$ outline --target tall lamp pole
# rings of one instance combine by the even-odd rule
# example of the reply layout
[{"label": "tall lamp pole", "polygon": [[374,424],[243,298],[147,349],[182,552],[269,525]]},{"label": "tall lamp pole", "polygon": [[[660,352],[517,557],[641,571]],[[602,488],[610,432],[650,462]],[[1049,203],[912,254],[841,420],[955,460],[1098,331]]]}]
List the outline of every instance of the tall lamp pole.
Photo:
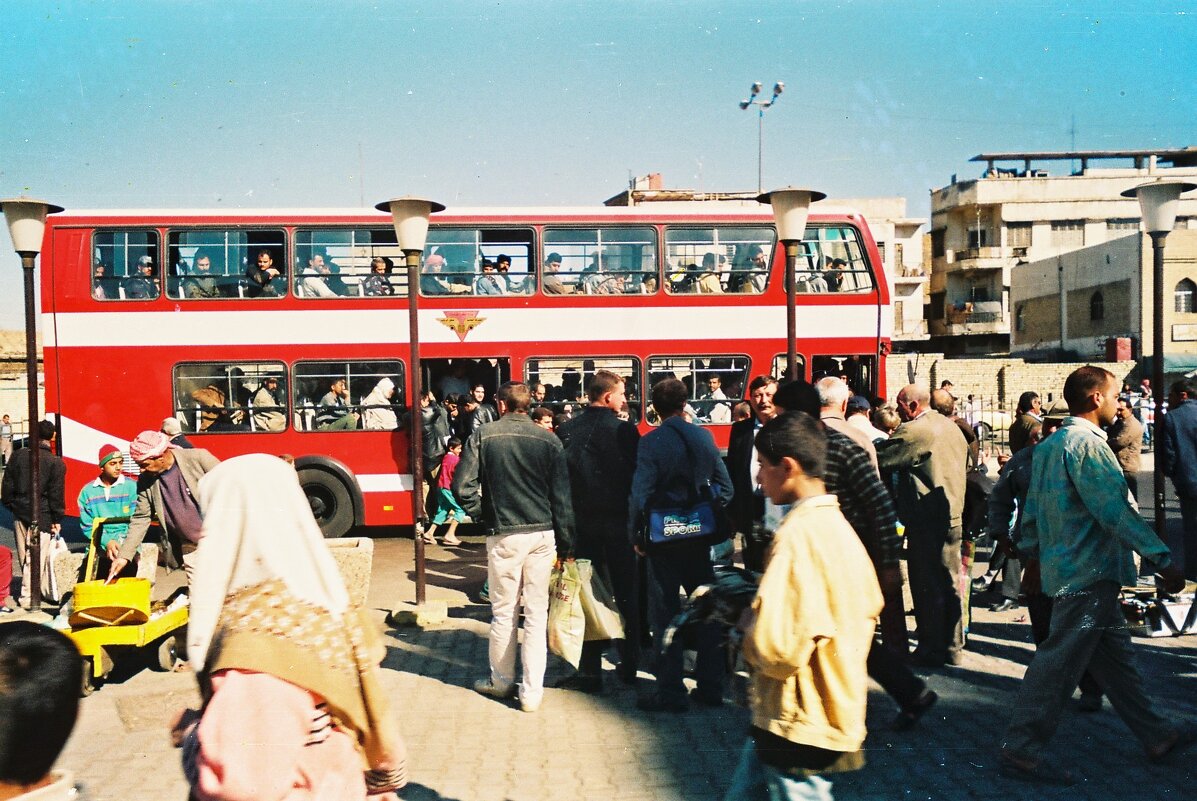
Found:
[{"label": "tall lamp pole", "polygon": [[[1164,257],[1166,237],[1175,224],[1181,194],[1196,188],[1197,184],[1171,180],[1157,180],[1134,187],[1123,192],[1124,197],[1137,198],[1140,204],[1144,228],[1151,237],[1153,249],[1153,345],[1152,350],[1154,419],[1155,431],[1153,442],[1159,442],[1165,400],[1164,337]],[[1154,521],[1157,536],[1167,543],[1165,509],[1165,480],[1162,459],[1157,445],[1154,461],[1153,484]]]},{"label": "tall lamp pole", "polygon": [[750,96],[739,103],[740,110],[746,110],[756,105],[758,111],[758,193],[763,192],[763,122],[764,112],[775,104],[784,90],[784,82],[775,82],[771,97],[767,100],[758,97],[764,85],[759,81],[753,83],[750,92]]},{"label": "tall lamp pole", "polygon": [[786,280],[787,350],[786,380],[791,381],[798,379],[796,343],[796,283],[795,278],[796,264],[808,217],[810,203],[825,199],[825,193],[813,190],[790,187],[781,189],[759,195],[756,199],[761,203],[771,205],[779,237],[785,249]]},{"label": "tall lamp pole", "polygon": [[416,580],[416,602],[419,606],[426,601],[426,580],[424,539],[425,515],[423,492],[423,428],[420,404],[423,396],[418,319],[418,275],[420,260],[425,247],[431,213],[444,210],[445,206],[434,201],[408,196],[404,196],[377,204],[376,209],[391,213],[398,244],[405,257],[407,272],[408,316],[410,350],[409,369],[411,374],[410,415],[410,461],[413,479],[412,503]]},{"label": "tall lamp pole", "polygon": [[0,200],[0,205],[7,222],[14,248],[22,263],[24,279],[24,291],[28,418],[26,445],[31,451],[28,496],[31,500],[28,552],[29,563],[23,579],[30,582],[30,603],[33,610],[40,610],[42,601],[40,581],[41,549],[40,522],[41,498],[39,429],[34,280],[36,261],[41,249],[47,215],[62,212],[64,208],[42,201],[23,197]]}]

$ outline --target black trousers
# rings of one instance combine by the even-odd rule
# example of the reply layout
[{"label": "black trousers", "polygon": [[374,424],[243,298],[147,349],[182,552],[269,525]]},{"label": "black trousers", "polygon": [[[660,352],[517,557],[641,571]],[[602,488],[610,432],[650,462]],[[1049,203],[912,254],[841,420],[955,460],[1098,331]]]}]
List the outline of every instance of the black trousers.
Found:
[{"label": "black trousers", "polygon": [[[586,522],[578,521],[575,557],[591,560],[595,574],[601,576],[612,590],[624,624],[625,638],[617,644],[622,662],[631,670],[640,664],[641,620],[638,558],[628,540],[626,519],[606,519]],[[582,674],[596,676],[601,675],[601,657],[609,641],[586,641],[583,646],[579,669]]]}]

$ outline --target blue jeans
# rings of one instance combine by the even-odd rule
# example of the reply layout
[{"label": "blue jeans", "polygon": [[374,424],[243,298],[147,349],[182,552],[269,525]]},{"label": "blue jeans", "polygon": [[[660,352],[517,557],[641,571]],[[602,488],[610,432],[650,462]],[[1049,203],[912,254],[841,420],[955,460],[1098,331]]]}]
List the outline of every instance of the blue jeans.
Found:
[{"label": "blue jeans", "polygon": [[724,801],[753,801],[757,799],[771,801],[833,801],[830,781],[818,776],[809,776],[805,778],[792,777],[762,762],[757,754],[754,740],[750,736],[745,742],[738,765],[734,772],[731,785],[724,797]]}]

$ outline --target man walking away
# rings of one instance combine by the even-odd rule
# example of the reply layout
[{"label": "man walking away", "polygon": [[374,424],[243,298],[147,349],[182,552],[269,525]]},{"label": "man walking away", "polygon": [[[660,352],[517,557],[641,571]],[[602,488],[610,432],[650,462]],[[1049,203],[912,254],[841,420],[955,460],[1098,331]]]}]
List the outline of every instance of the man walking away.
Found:
[{"label": "man walking away", "polygon": [[1058,724],[1060,715],[1086,667],[1108,695],[1115,710],[1141,741],[1150,761],[1160,760],[1197,739],[1191,730],[1179,731],[1159,714],[1145,695],[1134,662],[1129,631],[1119,601],[1120,587],[1137,581],[1132,551],[1162,566],[1165,588],[1174,592],[1184,579],[1169,564],[1169,551],[1130,504],[1120,468],[1100,427],[1114,422],[1118,384],[1111,372],[1089,365],[1075,370],[1066,381],[1063,394],[1070,411],[1060,430],[1036,446],[1025,512],[1021,518],[1019,552],[1039,560],[1043,592],[1054,597],[1049,637],[1040,644],[1026,672],[1000,754],[1003,772],[1021,779],[1067,784],[1073,781],[1072,773],[1052,766],[1042,755]]},{"label": "man walking away", "polygon": [[1181,561],[1184,577],[1197,581],[1197,387],[1188,380],[1175,382],[1170,393],[1169,412],[1163,418],[1163,436],[1160,451],[1165,474],[1171,478],[1180,502],[1183,526],[1183,552]]},{"label": "man walking away", "polygon": [[[651,507],[674,508],[691,504],[697,488],[709,481],[717,504],[726,504],[732,497],[731,481],[709,431],[684,420],[689,393],[685,384],[677,379],[664,379],[652,388],[652,404],[662,422],[640,442],[629,507],[629,536],[638,544],[640,524]],[[690,594],[698,587],[714,580],[709,543],[701,538],[652,547],[646,554],[642,545],[636,544],[637,552],[648,556],[647,593],[656,659],[656,692],[639,699],[637,706],[646,711],[686,712],[690,707],[683,682],[683,651],[676,640],[666,653],[662,653],[664,632],[680,609],[679,590]],[[726,663],[720,648],[720,633],[715,623],[702,627],[697,647],[695,699],[706,706],[720,706],[723,701],[723,679]]]},{"label": "man walking away", "polygon": [[39,485],[36,499],[29,497],[32,468],[32,449],[28,447],[19,450],[12,456],[0,486],[0,499],[13,515],[18,561],[21,566],[22,578],[20,604],[28,609],[31,602],[31,578],[34,570],[41,570],[41,565],[31,565],[32,523],[34,503],[37,503],[42,560],[48,557],[51,538],[61,532],[61,521],[65,513],[64,484],[66,469],[64,461],[52,451],[57,432],[56,425],[47,419],[36,425],[37,444],[41,449],[39,471]]},{"label": "man walking away", "polygon": [[[490,677],[474,682],[475,691],[498,699],[518,695],[521,710],[535,713],[542,702],[547,647],[548,584],[557,553],[572,559],[574,523],[566,461],[559,438],[532,422],[528,415],[531,395],[526,383],[506,382],[496,394],[501,419],[477,429],[468,440],[451,488],[468,515],[483,522],[487,529],[488,578],[492,612],[489,640]],[[522,677],[516,681],[517,622],[522,607],[524,618],[524,639],[521,651]]]},{"label": "man walking away", "polygon": [[[565,423],[557,434],[563,442],[568,466],[577,533],[576,556],[591,560],[595,571],[614,592],[616,602],[624,621],[625,639],[621,641],[618,675],[625,683],[634,683],[638,666],[639,638],[638,567],[636,555],[627,537],[627,510],[640,435],[634,424],[619,419],[618,412],[626,402],[625,385],[622,377],[610,371],[598,370],[591,378],[587,390],[588,404],[581,414]],[[601,656],[607,641],[596,640],[584,642],[578,673],[565,678],[556,686],[592,693],[602,692]]]},{"label": "man walking away", "polygon": [[877,444],[881,472],[897,472],[898,516],[906,525],[908,569],[919,639],[912,661],[927,668],[961,664],[963,647],[963,608],[960,589],[962,525],[968,446],[958,426],[931,408],[928,388],[912,384],[902,388],[897,397],[897,408],[904,421],[888,440]]}]

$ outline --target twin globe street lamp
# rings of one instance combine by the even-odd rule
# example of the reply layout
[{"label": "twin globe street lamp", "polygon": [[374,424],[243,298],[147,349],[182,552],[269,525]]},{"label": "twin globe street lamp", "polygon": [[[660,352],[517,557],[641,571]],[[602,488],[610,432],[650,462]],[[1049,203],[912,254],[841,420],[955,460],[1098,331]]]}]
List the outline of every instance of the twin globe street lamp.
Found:
[{"label": "twin globe street lamp", "polygon": [[418,273],[420,260],[426,244],[430,213],[444,211],[445,205],[429,200],[405,195],[380,203],[374,208],[391,214],[398,245],[404,254],[407,272],[407,282],[411,385],[410,403],[410,461],[413,476],[412,503],[416,580],[416,605],[423,605],[426,599],[425,543],[423,538],[425,513],[422,483],[424,477],[423,460],[423,429],[420,404],[423,396],[418,319]]},{"label": "twin globe street lamp", "polygon": [[810,204],[825,198],[827,194],[814,190],[798,188],[791,186],[758,195],[756,201],[771,206],[779,237],[785,249],[786,277],[787,362],[785,378],[788,382],[798,379],[796,344],[796,265],[805,231]]},{"label": "twin globe street lamp", "polygon": [[30,524],[28,534],[28,565],[23,565],[24,574],[23,581],[30,582],[30,603],[33,610],[40,610],[42,601],[41,585],[41,554],[40,517],[41,503],[39,414],[38,409],[35,302],[34,287],[34,271],[43,241],[47,215],[62,212],[62,207],[42,201],[23,197],[0,200],[0,206],[6,219],[14,248],[21,260],[24,274],[24,290],[28,417],[26,447],[30,449],[30,470],[28,492],[30,503]]},{"label": "twin globe street lamp", "polygon": [[[1152,440],[1158,442],[1163,415],[1165,394],[1164,335],[1164,257],[1166,237],[1175,225],[1181,194],[1197,188],[1197,184],[1174,180],[1156,180],[1128,189],[1121,193],[1123,197],[1138,198],[1145,230],[1151,237],[1153,249],[1153,321],[1152,372],[1155,434]],[[1156,447],[1153,475],[1153,500],[1155,512],[1154,519],[1157,536],[1167,543],[1165,509],[1165,482],[1162,459]]]}]

